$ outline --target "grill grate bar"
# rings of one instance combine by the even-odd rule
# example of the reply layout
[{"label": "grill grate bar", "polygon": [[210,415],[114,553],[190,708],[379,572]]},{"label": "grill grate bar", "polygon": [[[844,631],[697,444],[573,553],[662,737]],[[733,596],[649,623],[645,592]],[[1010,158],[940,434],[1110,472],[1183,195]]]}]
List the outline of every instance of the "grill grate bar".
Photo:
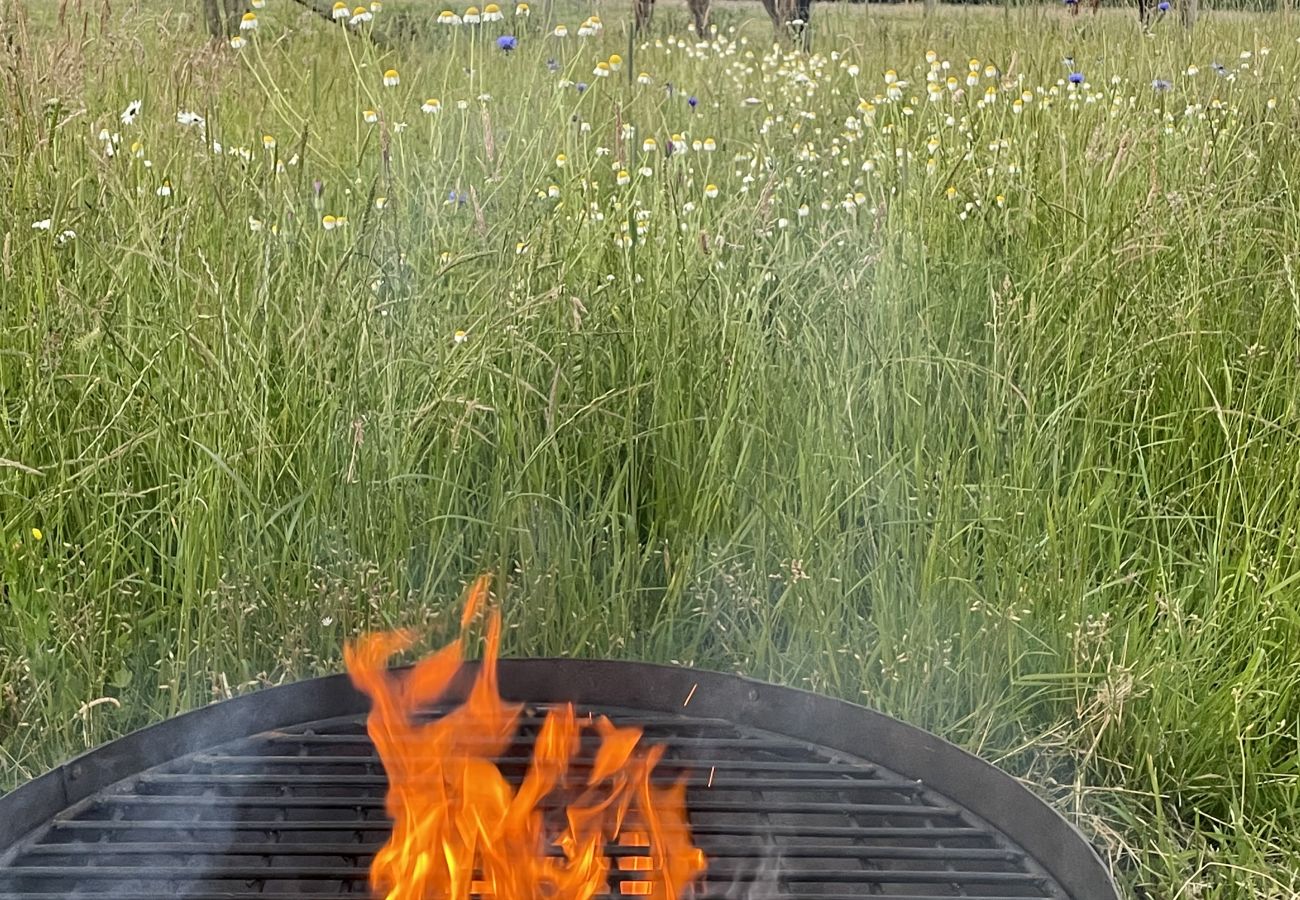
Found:
[{"label": "grill grate bar", "polygon": [[[1042,884],[1045,878],[1038,874],[1006,871],[914,870],[889,870],[812,868],[805,870],[783,868],[779,873],[711,868],[704,885],[726,879],[727,883],[765,881],[804,884],[912,884],[920,885],[991,884]],[[34,866],[18,865],[0,872],[0,881],[31,877],[57,879],[74,879],[78,882],[136,880],[148,883],[160,880],[194,882],[196,870],[189,866]],[[324,881],[347,882],[366,881],[369,876],[367,869],[358,867],[318,865],[289,868],[266,865],[229,864],[213,866],[196,875],[203,881],[230,879],[266,881]],[[636,872],[610,871],[609,878],[630,881],[645,880]]]},{"label": "grill grate bar", "polygon": [[[94,805],[133,806],[181,806],[191,811],[200,798],[204,807],[223,807],[280,809],[385,809],[384,797],[285,797],[150,795],[109,795],[93,799]],[[963,811],[952,805],[845,803],[829,800],[825,801],[762,801],[762,810],[773,813],[836,815],[917,816],[941,818],[960,818]],[[692,813],[730,812],[751,814],[756,810],[756,800],[710,800],[706,791],[691,797],[689,807]],[[553,808],[543,803],[542,810]]]},{"label": "grill grate bar", "polygon": [[[896,780],[854,778],[848,775],[842,778],[803,778],[755,777],[742,780],[729,779],[716,774],[711,778],[707,772],[682,776],[667,774],[651,774],[651,784],[669,785],[684,781],[689,786],[722,790],[768,791],[789,790],[834,790],[857,791],[870,790],[910,793],[922,790],[918,783]],[[322,775],[277,774],[201,773],[196,774],[148,773],[139,777],[139,785],[188,786],[206,788],[303,786],[322,787]],[[383,774],[329,775],[327,785],[385,788],[389,786],[389,779]]]},{"label": "grill grate bar", "polygon": [[[667,767],[691,766],[697,769],[713,768],[719,771],[771,771],[787,773],[802,772],[813,774],[841,774],[865,777],[875,775],[876,766],[862,765],[849,766],[842,763],[817,763],[786,761],[763,761],[759,760],[682,758],[666,757],[659,765]],[[236,755],[198,754],[193,757],[194,764],[212,766],[253,766],[264,768],[284,765],[288,766],[321,767],[344,766],[358,767],[379,765],[380,761],[377,753],[366,755],[300,756],[278,755]],[[493,756],[492,761],[499,766],[527,766],[533,759],[528,755]],[[590,760],[575,760],[569,766],[573,769],[589,769],[594,763]]]},{"label": "grill grate bar", "polygon": [[[240,891],[205,891],[178,895],[176,891],[159,891],[155,889],[131,892],[128,900],[264,900],[278,896],[285,900],[345,900],[350,897],[360,900],[368,900],[369,895],[365,893],[313,892],[297,892],[290,895],[266,894],[259,888]],[[812,898],[797,898],[788,894],[773,894],[767,900],[867,900],[931,900],[954,900],[953,895],[877,893],[869,894],[842,893],[818,893]],[[21,891],[17,892],[0,892],[0,900],[74,900],[78,898],[104,900],[102,893],[55,891]],[[1054,900],[1053,895],[1039,893],[1034,894],[1000,895],[980,895],[976,900]],[[703,892],[695,895],[694,900],[734,900],[733,894],[724,892],[713,893]],[[608,894],[596,897],[613,899]]]},{"label": "grill grate bar", "polygon": [[[380,841],[349,843],[207,843],[172,842],[95,843],[45,844],[32,847],[23,858],[77,856],[84,859],[82,866],[96,866],[102,863],[89,861],[93,857],[119,858],[125,856],[171,855],[185,857],[241,856],[254,857],[369,857],[383,845]],[[884,847],[803,844],[780,847],[780,858],[853,859],[980,860],[1016,863],[1023,859],[1023,853],[1007,849],[926,847]],[[710,844],[709,859],[754,859],[767,855],[764,847]],[[609,858],[648,858],[644,847],[608,845],[603,852]],[[559,847],[550,847],[548,855],[558,857],[563,855]],[[27,865],[24,861],[13,868],[19,874]]]},{"label": "grill grate bar", "polygon": [[[681,747],[702,747],[709,749],[765,750],[787,753],[803,749],[793,742],[759,737],[735,737],[715,738],[667,733],[661,736],[647,736],[650,743],[661,744],[670,749]],[[263,742],[272,744],[321,745],[340,745],[371,746],[371,739],[365,734],[334,734],[271,732],[256,737]],[[600,742],[599,736],[585,733],[576,740],[583,746],[598,747]],[[524,732],[514,736],[517,743],[531,743],[535,736]],[[466,742],[466,746],[474,746],[473,742]]]},{"label": "grill grate bar", "polygon": [[[195,832],[204,831],[274,833],[287,832],[382,832],[386,835],[392,829],[389,820],[350,821],[344,822],[327,820],[265,821],[97,820],[59,821],[53,825],[53,833],[88,831],[98,833],[135,832],[140,831]],[[814,838],[818,837],[852,839],[959,839],[995,841],[993,834],[974,827],[898,827],[787,825],[752,823],[732,825],[697,824],[690,827],[694,835],[727,836],[786,836]]]}]

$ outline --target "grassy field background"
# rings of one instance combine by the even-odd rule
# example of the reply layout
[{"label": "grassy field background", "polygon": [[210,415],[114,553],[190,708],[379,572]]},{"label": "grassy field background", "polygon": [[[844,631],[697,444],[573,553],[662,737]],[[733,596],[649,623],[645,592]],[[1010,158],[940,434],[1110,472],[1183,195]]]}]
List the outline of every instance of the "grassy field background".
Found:
[{"label": "grassy field background", "polygon": [[[371,25],[402,36],[385,51],[282,0],[268,0],[244,49],[207,44],[193,4],[0,2],[0,267],[0,787],[19,783],[77,751],[200,703],[339,668],[342,641],[365,629],[408,624],[443,642],[466,581],[493,570],[512,653],[666,660],[739,672],[854,699],[936,731],[1025,778],[1098,841],[1136,897],[1182,900],[1300,897],[1300,442],[1300,142],[1300,23],[1284,15],[1207,15],[1191,38],[1166,16],[1144,37],[1129,14],[1070,17],[1056,7],[940,11],[818,6],[811,54],[778,48],[757,4],[722,4],[714,42],[696,45],[683,8],[662,3],[648,41],[630,41],[625,7],[561,2],[476,28],[428,25],[429,5],[389,1]],[[624,64],[607,79],[593,74],[615,52]],[[130,125],[118,117],[138,97],[143,109]],[[604,31],[576,35],[594,11]]]}]

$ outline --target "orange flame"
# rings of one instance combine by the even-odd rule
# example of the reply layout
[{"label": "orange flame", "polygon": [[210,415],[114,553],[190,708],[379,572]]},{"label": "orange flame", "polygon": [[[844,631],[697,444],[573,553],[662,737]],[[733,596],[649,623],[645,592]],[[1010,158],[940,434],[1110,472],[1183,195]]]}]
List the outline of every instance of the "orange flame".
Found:
[{"label": "orange flame", "polygon": [[[375,857],[370,874],[373,889],[388,900],[466,900],[473,895],[496,900],[585,900],[607,894],[677,900],[690,891],[707,866],[703,852],[693,845],[686,812],[686,785],[681,780],[663,789],[651,783],[651,773],[664,754],[663,746],[641,746],[641,728],[617,727],[604,717],[580,722],[571,703],[549,711],[543,722],[522,780],[516,788],[496,764],[514,741],[522,705],[505,703],[499,695],[496,668],[502,626],[499,610],[489,614],[483,661],[465,703],[438,719],[419,723],[414,714],[443,697],[463,664],[466,632],[487,601],[489,578],[483,575],[469,590],[458,638],[401,676],[386,669],[390,657],[413,646],[416,637],[408,631],[369,635],[344,648],[345,663],[355,685],[374,701],[367,727],[388,775],[387,811],[395,823],[391,838]],[[600,743],[591,762],[577,767],[582,729],[593,725]],[[612,888],[607,848],[618,848]]]}]

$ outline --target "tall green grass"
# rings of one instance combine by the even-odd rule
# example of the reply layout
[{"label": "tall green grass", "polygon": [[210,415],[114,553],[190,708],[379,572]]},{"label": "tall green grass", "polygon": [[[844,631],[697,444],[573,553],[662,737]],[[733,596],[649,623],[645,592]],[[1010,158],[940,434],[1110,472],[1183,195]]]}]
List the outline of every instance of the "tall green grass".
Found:
[{"label": "tall green grass", "polygon": [[[1300,320],[1296,23],[1284,16],[1208,16],[1190,39],[1168,20],[1143,37],[1128,16],[948,9],[929,22],[908,10],[819,7],[812,56],[776,50],[758,8],[721,5],[716,46],[654,45],[685,34],[685,10],[662,8],[647,47],[628,41],[625,11],[601,6],[603,35],[575,37],[587,9],[563,5],[475,33],[425,25],[423,4],[390,2],[375,23],[400,36],[386,51],[276,0],[243,51],[205,45],[197,16],[142,2],[4,10],[0,281],[0,784],[16,785],[74,752],[188,707],[288,679],[338,670],[342,641],[364,629],[410,624],[442,642],[467,578],[494,571],[511,653],[652,659],[731,670],[855,699],[939,732],[1028,779],[1107,851],[1136,897],[1285,898],[1300,892],[1300,566]],[[964,84],[970,55],[1001,70],[961,97],[926,103],[927,48]],[[917,106],[873,102],[892,67]],[[663,157],[671,132],[720,148]],[[1000,77],[1024,79],[981,110],[976,101]],[[617,51],[625,70],[597,80],[594,63]],[[1088,80],[1070,104],[1065,55]],[[490,42],[503,29],[520,38],[508,57]],[[137,96],[145,110],[131,127],[116,117]],[[206,131],[176,123],[178,109],[206,116]],[[611,165],[621,152],[633,184],[619,185]],[[558,20],[576,34],[564,42],[545,36]],[[645,244],[615,246],[648,222]],[[325,232],[324,215],[347,215],[348,226]],[[1043,88],[1018,116],[1010,99]],[[122,134],[108,159],[98,131]]]}]

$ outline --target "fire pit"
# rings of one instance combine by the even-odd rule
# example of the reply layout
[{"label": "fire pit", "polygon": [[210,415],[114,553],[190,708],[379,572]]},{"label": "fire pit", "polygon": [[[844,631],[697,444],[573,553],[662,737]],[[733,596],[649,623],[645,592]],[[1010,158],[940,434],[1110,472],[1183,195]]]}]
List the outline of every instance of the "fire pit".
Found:
[{"label": "fire pit", "polygon": [[[958,897],[1117,900],[1117,891],[1100,859],[1078,832],[1016,780],[940,738],[865,708],[806,692],[704,671],[618,661],[504,660],[498,666],[501,696],[525,704],[517,735],[495,762],[508,779],[521,779],[545,712],[560,701],[572,701],[579,716],[604,714],[616,725],[639,725],[647,741],[667,747],[653,781],[685,780],[690,830],[709,867],[694,889],[695,897],[829,900]],[[229,900],[273,897],[317,900],[369,896],[368,868],[393,827],[385,813],[387,779],[365,727],[369,701],[342,675],[261,691],[176,717],[93,750],[0,799],[0,900],[92,897],[125,900]],[[613,866],[607,888],[611,897],[634,895],[635,866]],[[468,663],[447,697],[462,700],[478,667]],[[635,855],[635,846],[608,849],[612,857]]]}]

